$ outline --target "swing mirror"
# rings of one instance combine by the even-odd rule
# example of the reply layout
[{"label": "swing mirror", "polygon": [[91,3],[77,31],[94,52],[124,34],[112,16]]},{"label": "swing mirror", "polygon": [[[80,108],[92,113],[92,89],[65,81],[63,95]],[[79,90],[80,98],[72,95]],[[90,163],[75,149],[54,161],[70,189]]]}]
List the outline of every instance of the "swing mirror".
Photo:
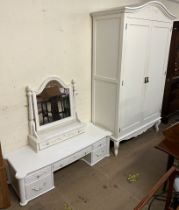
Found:
[{"label": "swing mirror", "polygon": [[35,124],[36,126],[36,130],[39,130],[60,124],[61,124],[74,119],[73,98],[72,89],[71,85],[66,85],[58,78],[50,78],[44,82],[41,86],[38,91],[32,91],[32,102],[34,117]]}]

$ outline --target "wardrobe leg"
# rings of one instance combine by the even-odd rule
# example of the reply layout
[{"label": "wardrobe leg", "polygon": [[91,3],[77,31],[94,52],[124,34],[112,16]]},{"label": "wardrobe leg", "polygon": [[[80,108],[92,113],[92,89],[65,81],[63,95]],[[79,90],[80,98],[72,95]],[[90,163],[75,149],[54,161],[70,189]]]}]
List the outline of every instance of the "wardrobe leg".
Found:
[{"label": "wardrobe leg", "polygon": [[116,157],[118,155],[118,151],[120,143],[119,141],[114,141],[114,153]]},{"label": "wardrobe leg", "polygon": [[154,127],[157,133],[159,130],[159,126],[161,122],[161,120],[160,120],[156,122],[154,126]]}]

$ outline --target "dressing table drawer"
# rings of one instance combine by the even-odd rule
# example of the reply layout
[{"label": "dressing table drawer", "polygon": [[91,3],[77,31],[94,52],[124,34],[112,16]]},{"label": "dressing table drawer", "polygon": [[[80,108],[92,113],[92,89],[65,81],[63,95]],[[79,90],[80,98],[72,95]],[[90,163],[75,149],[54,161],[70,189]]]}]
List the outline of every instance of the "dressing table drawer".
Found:
[{"label": "dressing table drawer", "polygon": [[106,146],[106,138],[104,138],[102,139],[93,145],[93,148],[96,149]]},{"label": "dressing table drawer", "polygon": [[86,148],[78,152],[77,152],[74,154],[68,157],[53,164],[53,171],[55,171],[62,168],[71,163],[85,156],[91,152],[92,150],[92,146],[90,146]]},{"label": "dressing table drawer", "polygon": [[63,159],[63,160],[58,161],[53,164],[53,171],[56,171],[66,166],[67,164],[68,166],[68,160],[67,159]]},{"label": "dressing table drawer", "polygon": [[93,158],[93,162],[95,163],[99,161],[105,157],[106,155],[106,147],[102,147],[102,148],[96,150],[92,153],[93,157],[91,158]]},{"label": "dressing table drawer", "polygon": [[79,159],[83,157],[92,152],[92,146],[90,146],[86,148],[77,153],[77,154],[79,158]]},{"label": "dressing table drawer", "polygon": [[33,173],[28,175],[25,179],[25,183],[28,184],[30,184],[31,183],[39,180],[42,179],[48,175],[50,175],[52,173],[51,170],[51,166],[50,166],[43,168]]},{"label": "dressing table drawer", "polygon": [[30,200],[50,190],[53,188],[54,188],[53,179],[52,180],[52,175],[47,175],[49,176],[44,177],[41,179],[37,181],[30,184],[26,184],[25,186],[26,192],[26,196],[27,200]]},{"label": "dressing table drawer", "polygon": [[79,159],[80,159],[88,154],[92,151],[92,147],[91,146],[89,147],[84,149],[70,156],[69,156],[68,160],[68,164],[69,164]]},{"label": "dressing table drawer", "polygon": [[107,156],[109,156],[109,144],[103,142],[101,146],[101,144],[98,144],[97,149],[95,149],[89,154],[84,157],[83,160],[84,161],[89,165],[92,166]]}]

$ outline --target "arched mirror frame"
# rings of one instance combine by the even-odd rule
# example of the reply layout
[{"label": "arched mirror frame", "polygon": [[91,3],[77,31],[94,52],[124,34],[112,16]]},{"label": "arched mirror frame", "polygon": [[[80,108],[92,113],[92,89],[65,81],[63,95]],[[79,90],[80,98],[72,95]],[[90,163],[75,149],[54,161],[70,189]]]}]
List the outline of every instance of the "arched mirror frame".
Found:
[{"label": "arched mirror frame", "polygon": [[[29,122],[30,130],[35,126],[35,129],[36,131],[40,131],[46,129],[66,123],[75,119],[76,115],[75,113],[74,96],[74,84],[73,80],[72,83],[67,85],[58,77],[56,76],[51,76],[44,81],[39,88],[35,90],[31,89],[28,86],[27,90],[27,94],[29,99]],[[52,122],[42,125],[40,125],[39,120],[38,109],[37,100],[37,96],[41,94],[48,84],[54,81],[64,88],[69,89],[70,104],[70,108],[71,116],[65,118]],[[31,124],[34,124],[35,122],[35,124],[34,126]],[[34,120],[34,123],[33,122]]]}]

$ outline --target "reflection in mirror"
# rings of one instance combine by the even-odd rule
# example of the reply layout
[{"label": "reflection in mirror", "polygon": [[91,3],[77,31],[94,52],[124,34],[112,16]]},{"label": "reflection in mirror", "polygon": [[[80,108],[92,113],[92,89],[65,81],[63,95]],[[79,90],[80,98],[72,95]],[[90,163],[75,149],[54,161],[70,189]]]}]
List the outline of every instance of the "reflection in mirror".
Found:
[{"label": "reflection in mirror", "polygon": [[44,125],[52,122],[66,118],[71,116],[70,103],[69,88],[65,88],[55,81],[52,81],[48,83],[44,89],[41,94],[37,95],[37,103],[38,109],[39,123],[40,125]]}]

